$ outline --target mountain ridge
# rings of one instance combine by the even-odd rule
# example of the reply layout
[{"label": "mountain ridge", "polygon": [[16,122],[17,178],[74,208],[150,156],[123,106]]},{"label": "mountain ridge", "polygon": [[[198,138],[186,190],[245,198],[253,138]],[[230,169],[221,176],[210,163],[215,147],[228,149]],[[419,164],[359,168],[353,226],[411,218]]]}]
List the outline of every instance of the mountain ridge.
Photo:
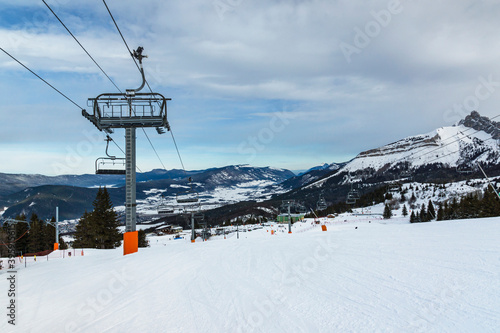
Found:
[{"label": "mountain ridge", "polygon": [[[211,209],[234,203],[248,201],[223,209],[219,209],[221,219],[227,213],[234,217],[239,211],[248,213],[250,205],[261,206],[270,211],[283,200],[293,199],[303,202],[309,207],[313,207],[321,194],[329,203],[342,202],[353,187],[363,194],[377,188],[410,181],[439,183],[458,180],[473,176],[482,177],[474,168],[479,162],[490,176],[500,175],[500,150],[497,141],[500,137],[500,124],[480,115],[477,111],[473,112],[455,125],[439,128],[424,134],[413,135],[380,147],[361,152],[352,160],[342,163],[323,164],[312,168],[299,176],[288,170],[269,167],[253,167],[246,165],[237,165],[184,172],[178,169],[168,170],[156,169],[138,176],[137,191],[138,206],[146,207],[142,211],[151,215],[156,206],[165,199],[169,205],[175,205],[175,196],[190,188],[198,192],[204,203],[204,209]],[[6,215],[22,212],[29,212],[29,196],[25,199],[22,192],[0,197],[0,204],[12,206],[20,201],[24,203],[6,211]],[[122,206],[124,199],[124,187],[109,188],[116,206]],[[194,180],[190,185],[187,181],[188,175]],[[39,207],[43,204],[35,202],[34,206]]]}]

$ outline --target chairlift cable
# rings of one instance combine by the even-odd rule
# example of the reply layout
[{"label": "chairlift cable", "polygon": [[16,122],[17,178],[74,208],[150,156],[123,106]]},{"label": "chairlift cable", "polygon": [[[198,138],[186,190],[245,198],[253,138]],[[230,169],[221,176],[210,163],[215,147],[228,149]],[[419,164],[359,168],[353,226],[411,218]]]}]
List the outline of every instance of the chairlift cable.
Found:
[{"label": "chairlift cable", "polygon": [[125,45],[129,53],[132,57],[134,61],[134,62],[139,70],[140,72],[140,69],[134,57],[133,58],[133,54],[126,41],[113,16],[105,0],[103,0],[103,2],[111,18]]},{"label": "chairlift cable", "polygon": [[183,161],[178,148],[174,135],[171,129],[170,131],[173,141],[175,147],[181,164],[183,170],[186,175],[186,169],[185,169]]},{"label": "chairlift cable", "polygon": [[165,171],[166,169],[166,168],[159,155],[152,143],[149,137],[143,127],[142,129],[153,150],[158,158],[164,169]]},{"label": "chairlift cable", "polygon": [[[133,57],[133,53],[128,45],[114,17],[105,0],[103,0],[103,2],[114,24],[124,43],[136,66],[139,71],[140,72],[141,72],[140,68],[134,56]],[[149,84],[145,78],[145,80],[146,84],[151,92],[152,92],[152,90]]]},{"label": "chairlift cable", "polygon": [[0,46],[0,50],[2,51],[11,58],[19,64],[38,78],[46,84],[65,98],[81,110],[85,110],[70,98],[59,90],[45,80],[44,79],[29,68],[20,61],[13,56],[2,48]]},{"label": "chairlift cable", "polygon": [[[117,144],[113,138],[111,138],[111,141],[118,147],[121,152],[125,155],[125,153],[123,149]],[[142,172],[142,171],[136,164],[137,171],[138,169],[141,174]]]},{"label": "chairlift cable", "polygon": [[[453,151],[449,153],[440,157],[432,159],[433,160],[431,160],[427,162],[431,163],[440,159],[444,157],[446,157],[456,153],[460,151]],[[493,138],[489,138],[489,139],[484,140],[484,142],[491,140],[493,140]]]},{"label": "chairlift cable", "polygon": [[[114,17],[105,0],[103,0],[103,2],[116,28],[122,39],[137,68],[141,74],[142,74],[141,70],[135,58],[118,25]],[[158,153],[144,128],[142,128],[142,130],[150,144],[152,148],[159,160],[165,171],[167,169],[166,168]],[[144,80],[151,93],[153,93],[153,92],[146,78],[144,78]],[[157,100],[157,102],[160,107],[160,104]]]},{"label": "chairlift cable", "polygon": [[[81,110],[85,110],[70,98],[52,85],[45,80],[25,65],[20,61],[13,56],[2,48],[0,46],[0,50],[2,51],[15,61],[42,81],[69,101]],[[113,141],[118,148],[125,154],[122,148],[113,140]],[[137,169],[141,172],[142,172],[139,168],[138,166]]]},{"label": "chairlift cable", "polygon": [[477,165],[488,182],[488,183],[497,196],[500,198],[500,195],[497,190],[493,185],[483,169],[479,163],[477,163]]},{"label": "chairlift cable", "polygon": [[[89,57],[100,70],[108,79],[120,93],[123,93],[120,89],[110,77],[86,49],[63,22],[47,3],[43,0],[42,0],[43,2],[56,18],[66,30],[73,38]],[[125,154],[122,148],[113,140],[113,141],[122,152],[124,154]],[[142,172],[138,166],[137,169],[141,172]]]},{"label": "chairlift cable", "polygon": [[116,88],[121,93],[122,93],[120,89],[96,61],[89,53],[85,48],[73,34],[62,21],[58,16],[52,9],[45,1],[46,0],[42,0],[43,2],[52,13],[62,25],[78,44],[85,52],[95,64],[108,79]]}]

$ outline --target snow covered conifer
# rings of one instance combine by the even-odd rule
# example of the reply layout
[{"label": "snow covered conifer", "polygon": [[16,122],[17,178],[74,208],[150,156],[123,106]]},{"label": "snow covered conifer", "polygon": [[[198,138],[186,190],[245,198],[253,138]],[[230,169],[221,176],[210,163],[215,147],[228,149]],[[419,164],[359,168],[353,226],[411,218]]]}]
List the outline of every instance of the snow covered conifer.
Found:
[{"label": "snow covered conifer", "polygon": [[408,214],[408,211],[406,205],[403,205],[402,214],[405,218]]},{"label": "snow covered conifer", "polygon": [[442,221],[444,218],[444,211],[442,203],[439,203],[438,206],[437,217],[437,221]]},{"label": "snow covered conifer", "polygon": [[64,250],[68,249],[68,245],[67,244],[61,236],[59,236],[59,248],[60,250]]},{"label": "snow covered conifer", "polygon": [[385,206],[383,214],[383,218],[386,219],[390,219],[392,216],[392,212],[390,208],[386,203]]},{"label": "snow covered conifer", "polygon": [[421,209],[420,212],[420,222],[428,222],[427,215],[427,211],[425,206],[426,205],[422,203]]}]

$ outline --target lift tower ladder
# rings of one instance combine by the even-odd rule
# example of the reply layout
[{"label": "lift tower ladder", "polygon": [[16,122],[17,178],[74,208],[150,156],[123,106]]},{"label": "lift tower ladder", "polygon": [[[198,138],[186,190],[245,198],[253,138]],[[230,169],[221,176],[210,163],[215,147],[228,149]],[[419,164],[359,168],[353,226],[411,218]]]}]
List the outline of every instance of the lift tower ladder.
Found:
[{"label": "lift tower ladder", "polygon": [[81,114],[101,131],[112,133],[113,129],[124,128],[126,140],[125,164],[126,184],[126,225],[124,237],[124,255],[138,251],[138,237],[136,229],[136,128],[154,127],[160,135],[164,133],[164,129],[170,130],[167,118],[167,101],[171,100],[158,93],[139,92],[144,88],[146,81],[142,61],[146,56],[142,54],[143,48],[139,47],[131,55],[139,61],[142,83],[138,89],[129,89],[124,93],[104,93],[88,100],[92,113],[83,110]]}]

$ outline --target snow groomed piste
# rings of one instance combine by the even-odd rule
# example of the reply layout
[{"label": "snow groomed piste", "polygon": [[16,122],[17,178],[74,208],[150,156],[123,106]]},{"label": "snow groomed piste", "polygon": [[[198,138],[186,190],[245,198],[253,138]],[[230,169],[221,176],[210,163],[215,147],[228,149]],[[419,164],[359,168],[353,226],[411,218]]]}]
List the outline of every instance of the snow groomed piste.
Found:
[{"label": "snow groomed piste", "polygon": [[[226,236],[214,236],[208,241],[191,244],[189,237],[176,241],[157,236],[150,237],[150,247],[124,257],[120,254],[123,249],[107,250],[85,249],[85,256],[56,258],[19,268],[18,295],[18,324],[14,331],[3,320],[0,324],[1,332],[252,332],[496,332],[500,326],[500,218],[409,224],[406,219],[379,220],[373,216],[344,214],[332,219],[321,219],[327,226],[326,232],[311,224],[312,220],[294,224],[292,235],[275,225],[240,233],[239,240],[234,233]],[[7,281],[1,277],[0,288],[5,291]]]}]

